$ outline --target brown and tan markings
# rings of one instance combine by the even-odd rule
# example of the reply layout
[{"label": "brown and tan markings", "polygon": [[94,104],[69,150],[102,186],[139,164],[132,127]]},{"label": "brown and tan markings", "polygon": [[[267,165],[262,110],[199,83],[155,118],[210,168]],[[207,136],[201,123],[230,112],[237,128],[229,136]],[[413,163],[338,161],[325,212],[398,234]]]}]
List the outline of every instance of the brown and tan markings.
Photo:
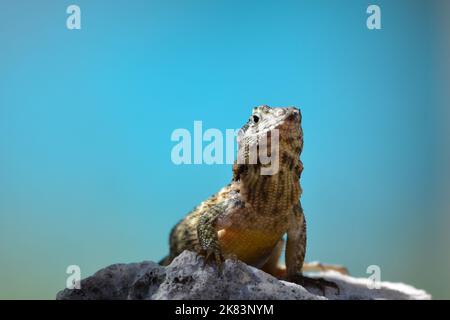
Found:
[{"label": "brown and tan markings", "polygon": [[[301,126],[301,114],[299,109],[293,107],[283,108],[273,108],[266,106],[255,107],[249,120],[242,128],[238,140],[239,148],[244,158],[233,166],[233,177],[231,183],[203,202],[192,211],[173,228],[170,234],[170,254],[159,263],[167,265],[184,250],[191,250],[206,255],[206,261],[213,261],[220,265],[224,258],[236,258],[248,264],[261,269],[279,278],[305,285],[319,287],[323,289],[327,286],[338,288],[334,283],[321,279],[306,278],[302,272],[330,269],[346,273],[345,267],[337,266],[328,266],[304,263],[306,248],[306,221],[300,201],[301,193],[300,179],[303,167],[300,157],[303,147],[303,132]],[[271,157],[271,147],[274,130],[278,130],[278,154],[271,158],[278,160],[278,170],[273,175],[263,175],[261,169],[271,164],[251,163],[250,150],[261,150]],[[278,263],[284,244],[283,236],[287,234],[284,266]]]}]

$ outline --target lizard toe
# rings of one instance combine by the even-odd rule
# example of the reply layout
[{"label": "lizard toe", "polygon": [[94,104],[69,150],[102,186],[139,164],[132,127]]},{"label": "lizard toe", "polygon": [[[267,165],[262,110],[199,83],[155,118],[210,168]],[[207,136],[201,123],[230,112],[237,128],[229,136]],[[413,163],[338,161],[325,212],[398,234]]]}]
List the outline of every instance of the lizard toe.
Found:
[{"label": "lizard toe", "polygon": [[221,250],[213,249],[208,249],[210,250],[206,250],[206,254],[204,260],[204,266],[207,264],[214,264],[218,267],[219,271],[222,271],[223,267],[224,258],[220,251]]}]

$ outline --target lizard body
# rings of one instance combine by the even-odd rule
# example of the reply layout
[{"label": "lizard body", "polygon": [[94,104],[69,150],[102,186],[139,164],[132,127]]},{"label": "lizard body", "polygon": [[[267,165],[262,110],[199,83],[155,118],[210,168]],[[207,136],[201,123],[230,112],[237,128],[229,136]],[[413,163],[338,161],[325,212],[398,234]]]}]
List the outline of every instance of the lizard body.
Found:
[{"label": "lizard body", "polygon": [[[300,157],[303,147],[303,132],[301,126],[301,114],[299,109],[291,107],[287,108],[273,108],[266,106],[255,107],[249,120],[242,128],[238,137],[239,151],[243,158],[233,165],[233,177],[231,183],[202,203],[192,211],[172,229],[170,236],[170,253],[160,264],[167,265],[184,250],[190,250],[206,254],[206,260],[213,258],[219,265],[223,258],[234,257],[248,264],[261,269],[279,278],[290,279],[298,283],[304,283],[302,272],[306,249],[306,223],[300,200],[301,193],[300,180],[303,167]],[[277,150],[271,160],[277,162],[279,168],[272,174],[261,174],[268,164],[261,161],[251,162],[251,150],[263,151],[271,157],[274,150]],[[286,267],[278,266],[278,260],[281,255],[284,242],[283,237],[287,234],[285,261]],[[278,139],[272,140],[275,130],[278,134]],[[274,142],[279,149],[272,148]],[[322,279],[327,286],[331,284]]]}]

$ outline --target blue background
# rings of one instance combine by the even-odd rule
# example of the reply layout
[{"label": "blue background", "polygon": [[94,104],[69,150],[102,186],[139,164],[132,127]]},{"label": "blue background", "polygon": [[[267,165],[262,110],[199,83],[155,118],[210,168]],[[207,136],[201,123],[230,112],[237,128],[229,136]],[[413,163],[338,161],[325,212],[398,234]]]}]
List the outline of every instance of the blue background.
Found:
[{"label": "blue background", "polygon": [[[241,128],[255,105],[296,106],[302,109],[305,137],[303,187],[303,202],[309,227],[308,259],[345,264],[355,276],[367,276],[366,268],[373,264],[381,266],[382,280],[403,281],[428,290],[436,297],[450,298],[449,206],[449,42],[449,4],[443,1],[264,1],[100,1],[7,1],[0,1],[0,298],[54,298],[57,291],[65,287],[67,265],[79,264],[83,278],[111,263],[161,259],[168,251],[168,235],[171,227],[193,207],[226,184],[231,179],[231,165],[174,165],[171,160],[171,132],[178,128],[193,129],[193,120],[202,120],[204,128]],[[82,31],[66,29],[66,6],[75,3],[82,8]],[[382,11],[382,31],[369,31],[366,26],[368,4],[378,4]]]}]

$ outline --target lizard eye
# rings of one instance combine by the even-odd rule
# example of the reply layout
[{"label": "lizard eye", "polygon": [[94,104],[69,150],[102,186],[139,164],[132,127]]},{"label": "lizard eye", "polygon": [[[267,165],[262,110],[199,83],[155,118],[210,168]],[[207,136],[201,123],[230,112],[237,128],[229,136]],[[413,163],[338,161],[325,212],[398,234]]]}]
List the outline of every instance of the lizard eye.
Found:
[{"label": "lizard eye", "polygon": [[259,116],[255,115],[254,116],[253,114],[252,119],[254,123],[258,123],[259,119],[260,120]]}]

